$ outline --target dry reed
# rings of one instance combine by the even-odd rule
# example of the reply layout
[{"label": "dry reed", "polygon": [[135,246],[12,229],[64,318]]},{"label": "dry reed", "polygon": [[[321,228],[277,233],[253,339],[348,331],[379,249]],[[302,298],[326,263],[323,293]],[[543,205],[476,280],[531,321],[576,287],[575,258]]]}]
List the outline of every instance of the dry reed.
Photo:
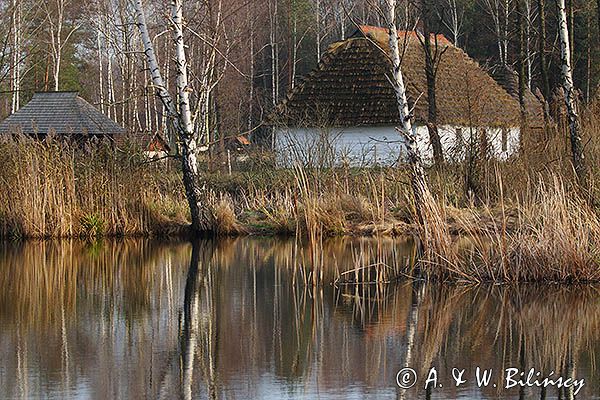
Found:
[{"label": "dry reed", "polygon": [[164,166],[158,166],[147,162],[138,151],[117,151],[108,143],[80,145],[67,143],[51,138],[40,142],[20,135],[19,137],[0,140],[0,163],[4,166],[0,172],[0,184],[2,188],[0,200],[0,235],[4,237],[58,237],[147,234],[167,231],[174,226],[181,226],[186,217],[184,197],[178,180],[171,179]]}]

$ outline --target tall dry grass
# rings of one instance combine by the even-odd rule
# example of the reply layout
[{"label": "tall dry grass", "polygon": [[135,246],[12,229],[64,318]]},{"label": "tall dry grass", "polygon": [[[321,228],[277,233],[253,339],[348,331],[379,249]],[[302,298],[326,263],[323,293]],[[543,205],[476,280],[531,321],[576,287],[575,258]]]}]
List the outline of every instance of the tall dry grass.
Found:
[{"label": "tall dry grass", "polygon": [[600,218],[588,201],[575,191],[570,191],[563,180],[556,176],[549,183],[541,181],[528,189],[520,203],[512,206],[514,216],[502,211],[499,218],[495,218],[489,208],[465,211],[455,215],[455,223],[463,234],[453,238],[452,245],[434,250],[440,252],[432,258],[426,252],[419,262],[424,264],[423,272],[429,279],[477,282],[526,282],[530,281],[579,282],[600,281]]},{"label": "tall dry grass", "polygon": [[50,138],[44,141],[36,141],[24,136],[13,138],[3,138],[0,142],[0,163],[3,167],[0,171],[0,236],[5,237],[55,237],[148,234],[160,231],[167,231],[172,226],[179,225],[186,220],[186,209],[182,189],[176,174],[169,173],[165,166],[146,162],[140,152],[133,149],[117,151],[108,143],[81,146]]},{"label": "tall dry grass", "polygon": [[[206,203],[215,217],[214,232],[220,235],[255,234],[282,234],[309,237],[314,244],[314,255],[310,261],[319,277],[321,242],[328,236],[357,235],[413,235],[421,239],[421,256],[417,269],[408,273],[441,280],[492,281],[510,282],[534,280],[579,281],[599,280],[600,246],[599,194],[596,183],[600,172],[600,119],[595,112],[589,111],[583,117],[587,159],[591,176],[589,188],[578,188],[574,176],[566,133],[550,130],[541,136],[525,133],[520,156],[502,163],[487,159],[478,164],[476,197],[465,184],[465,166],[457,163],[429,170],[429,178],[432,195],[425,204],[423,225],[417,224],[407,171],[402,168],[304,167],[277,169],[261,164],[233,173],[208,172],[204,176],[209,187]],[[5,237],[42,237],[146,234],[182,228],[187,222],[187,208],[178,169],[148,162],[134,149],[118,151],[105,144],[81,148],[55,140],[39,141],[19,137],[0,141],[0,161],[4,167],[0,172],[0,234]],[[389,282],[390,274],[374,271]]]}]

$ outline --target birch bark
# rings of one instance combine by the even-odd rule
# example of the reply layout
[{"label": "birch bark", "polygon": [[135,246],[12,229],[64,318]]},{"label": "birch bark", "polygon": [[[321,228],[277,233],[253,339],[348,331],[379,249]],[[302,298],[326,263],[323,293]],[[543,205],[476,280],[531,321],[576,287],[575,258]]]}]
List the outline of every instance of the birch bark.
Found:
[{"label": "birch bark", "polygon": [[187,62],[183,37],[183,0],[173,0],[171,4],[171,15],[173,34],[176,49],[177,79],[176,83],[178,96],[177,106],[174,102],[164,83],[149,34],[143,9],[142,0],[136,0],[134,4],[135,8],[137,25],[144,45],[144,49],[152,80],[157,94],[169,116],[168,120],[177,136],[181,152],[180,156],[182,167],[184,185],[192,222],[192,230],[197,233],[207,231],[211,228],[212,215],[202,202],[204,195],[204,188],[200,183],[197,164],[197,139],[194,133],[194,128],[189,100],[190,89],[188,83]]},{"label": "birch bark", "polygon": [[396,0],[386,0],[387,12],[385,17],[389,33],[389,39],[390,53],[392,64],[392,82],[396,97],[401,126],[397,128],[405,140],[406,144],[407,158],[411,168],[411,185],[413,192],[416,212],[421,224],[424,222],[423,214],[424,204],[427,199],[431,197],[422,160],[418,150],[415,131],[413,129],[401,65],[398,35],[398,31],[396,23]]},{"label": "birch bark", "polygon": [[20,0],[12,0],[12,31],[13,35],[12,48],[12,57],[11,86],[12,96],[11,113],[14,113],[19,110],[20,104],[20,84],[21,78],[20,74],[21,68],[21,38],[22,34],[21,29],[21,4]]},{"label": "birch bark", "polygon": [[572,74],[570,40],[569,32],[567,22],[567,16],[565,6],[565,0],[556,0],[558,11],[559,32],[561,47],[562,81],[569,123],[569,130],[573,165],[577,176],[581,184],[586,183],[587,173],[581,135],[581,127],[578,113],[576,97]]}]

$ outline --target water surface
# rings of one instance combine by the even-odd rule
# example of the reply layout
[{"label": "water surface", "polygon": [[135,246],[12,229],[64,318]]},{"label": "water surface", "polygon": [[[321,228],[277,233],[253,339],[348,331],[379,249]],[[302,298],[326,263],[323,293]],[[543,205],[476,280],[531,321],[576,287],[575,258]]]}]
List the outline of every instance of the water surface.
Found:
[{"label": "water surface", "polygon": [[[395,285],[334,288],[331,284],[316,288],[304,286],[308,266],[317,265],[324,267],[324,280],[331,281],[339,271],[373,263],[399,266],[412,264],[414,249],[410,241],[361,239],[332,240],[316,248],[290,240],[247,238],[196,243],[137,240],[95,242],[67,241],[0,244],[0,399],[46,398],[111,399],[181,398],[210,399],[445,399],[542,399],[540,388],[502,389],[506,367],[527,371],[533,367],[544,376],[553,370],[559,375],[586,380],[577,398],[600,398],[600,380],[595,353],[599,346],[600,308],[597,288],[566,286],[472,287],[405,282]],[[404,391],[396,385],[396,373],[405,366],[414,369],[419,378],[415,387]],[[472,380],[477,366],[494,371],[488,387],[480,387]],[[452,368],[464,369],[468,382],[453,388]],[[439,386],[428,391],[423,386],[432,367],[436,368]],[[559,398],[558,389],[549,386],[545,398]]]}]

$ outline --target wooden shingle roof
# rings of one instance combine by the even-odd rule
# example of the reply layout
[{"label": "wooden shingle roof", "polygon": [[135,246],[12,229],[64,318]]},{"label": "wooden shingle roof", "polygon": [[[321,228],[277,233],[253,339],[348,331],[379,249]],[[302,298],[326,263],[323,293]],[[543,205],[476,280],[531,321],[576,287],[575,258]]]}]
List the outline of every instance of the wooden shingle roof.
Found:
[{"label": "wooden shingle roof", "polygon": [[32,100],[15,113],[11,115],[0,123],[0,133],[14,133],[18,132],[33,136],[45,136],[51,131],[58,135],[109,136],[124,134],[125,129],[107,117],[86,101],[78,96],[78,92],[39,92],[34,94]]},{"label": "wooden shingle roof", "polygon": [[[280,104],[272,120],[272,124],[326,126],[341,126],[390,125],[398,123],[399,116],[394,94],[389,78],[391,66],[387,52],[389,48],[387,30],[383,28],[362,26],[353,37],[332,45],[324,55],[318,67],[288,95],[287,99]],[[441,35],[437,35],[438,50],[443,51],[436,79],[438,124],[470,126],[493,126],[518,127],[520,122],[520,110],[518,102],[462,50],[454,46]],[[416,32],[401,31],[398,36],[402,58],[402,67],[409,100],[416,123],[425,124],[428,118],[427,87],[425,72],[425,54]]]},{"label": "wooden shingle roof", "polygon": [[[533,93],[529,88],[526,88],[524,94],[524,106],[528,125],[533,128],[544,128],[544,107],[541,101]],[[501,65],[494,67],[491,71],[492,77],[514,98],[518,101],[519,97],[519,90],[518,73],[508,66],[502,66]]]}]

